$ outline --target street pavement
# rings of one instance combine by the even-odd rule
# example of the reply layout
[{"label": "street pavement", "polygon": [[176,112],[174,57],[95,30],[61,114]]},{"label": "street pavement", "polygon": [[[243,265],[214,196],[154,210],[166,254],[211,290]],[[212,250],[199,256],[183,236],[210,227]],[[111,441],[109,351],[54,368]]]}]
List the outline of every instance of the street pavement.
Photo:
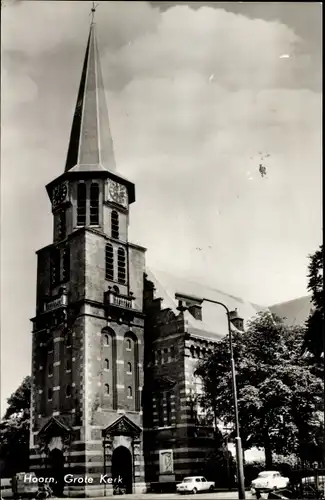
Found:
[{"label": "street pavement", "polygon": [[[145,494],[129,494],[113,498],[117,498],[133,500],[172,500],[176,499],[181,500],[193,500],[193,494],[186,495],[182,495],[175,493],[171,493],[155,494],[147,493]],[[198,494],[199,500],[238,500],[238,492],[234,491],[231,492],[227,491],[221,492],[214,492],[202,493]],[[248,491],[246,493],[246,500],[256,499],[257,498]],[[103,500],[103,497],[94,497],[88,500]]]}]

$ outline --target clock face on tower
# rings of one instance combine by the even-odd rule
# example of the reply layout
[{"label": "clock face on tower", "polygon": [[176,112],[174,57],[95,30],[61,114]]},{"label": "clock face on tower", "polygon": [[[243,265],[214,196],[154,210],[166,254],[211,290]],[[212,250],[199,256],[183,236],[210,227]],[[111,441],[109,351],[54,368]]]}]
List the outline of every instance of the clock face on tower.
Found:
[{"label": "clock face on tower", "polygon": [[125,186],[114,181],[110,180],[108,186],[108,197],[109,201],[111,201],[120,205],[126,208],[128,203],[128,195],[126,186]]},{"label": "clock face on tower", "polygon": [[61,183],[63,184],[58,185],[53,188],[52,195],[52,201],[53,207],[55,207],[62,203],[66,200],[68,190],[67,185],[66,183]]}]

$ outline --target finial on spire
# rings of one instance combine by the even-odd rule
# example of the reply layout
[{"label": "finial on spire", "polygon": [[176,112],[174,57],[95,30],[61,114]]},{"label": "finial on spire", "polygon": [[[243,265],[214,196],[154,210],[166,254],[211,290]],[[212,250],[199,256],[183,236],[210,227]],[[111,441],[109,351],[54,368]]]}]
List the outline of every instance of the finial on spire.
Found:
[{"label": "finial on spire", "polygon": [[97,8],[99,4],[95,4],[95,2],[92,2],[92,6],[90,14],[91,16],[91,24],[95,23],[94,22],[94,16],[96,11],[96,7]]}]

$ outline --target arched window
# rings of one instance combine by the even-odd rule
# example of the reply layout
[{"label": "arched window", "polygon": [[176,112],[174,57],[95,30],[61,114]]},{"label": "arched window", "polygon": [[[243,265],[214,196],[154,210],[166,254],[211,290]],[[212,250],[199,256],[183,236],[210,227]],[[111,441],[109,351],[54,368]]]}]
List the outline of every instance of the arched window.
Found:
[{"label": "arched window", "polygon": [[130,339],[126,339],[126,350],[131,351],[132,345],[131,341]]},{"label": "arched window", "polygon": [[53,375],[53,363],[50,363],[48,366],[48,375],[51,376]]},{"label": "arched window", "polygon": [[82,183],[79,183],[77,189],[77,226],[85,226],[86,224],[86,184]]},{"label": "arched window", "polygon": [[118,250],[118,282],[124,284],[126,280],[126,260],[125,251],[124,249],[120,247]]},{"label": "arched window", "polygon": [[105,394],[107,397],[110,393],[110,389],[108,384],[105,384]]},{"label": "arched window", "polygon": [[106,358],[104,362],[104,366],[105,370],[109,370],[109,360]]},{"label": "arched window", "polygon": [[111,213],[111,236],[112,238],[119,239],[119,215],[117,211],[113,210]]},{"label": "arched window", "polygon": [[69,359],[67,359],[66,364],[66,371],[69,371],[67,372],[71,371],[71,360]]},{"label": "arched window", "polygon": [[113,290],[116,294],[120,294],[120,292],[119,288],[115,285],[114,287],[113,285]]},{"label": "arched window", "polygon": [[105,272],[105,276],[106,280],[113,280],[114,278],[114,258],[113,247],[111,244],[107,244],[106,246],[105,259],[106,268]]},{"label": "arched window", "polygon": [[70,385],[67,385],[66,388],[66,397],[70,397],[71,395],[72,390]]},{"label": "arched window", "polygon": [[127,364],[127,373],[131,374],[132,372],[132,365],[129,361]]},{"label": "arched window", "polygon": [[128,398],[132,398],[132,387],[130,386],[128,386],[127,391],[127,396]]},{"label": "arched window", "polygon": [[49,388],[48,391],[48,400],[52,400],[52,398],[53,392],[51,388]]},{"label": "arched window", "polygon": [[99,187],[97,183],[93,183],[91,184],[90,193],[90,225],[93,225],[98,226],[99,224]]},{"label": "arched window", "polygon": [[109,346],[110,344],[110,336],[107,334],[105,334],[104,337],[104,346]]}]

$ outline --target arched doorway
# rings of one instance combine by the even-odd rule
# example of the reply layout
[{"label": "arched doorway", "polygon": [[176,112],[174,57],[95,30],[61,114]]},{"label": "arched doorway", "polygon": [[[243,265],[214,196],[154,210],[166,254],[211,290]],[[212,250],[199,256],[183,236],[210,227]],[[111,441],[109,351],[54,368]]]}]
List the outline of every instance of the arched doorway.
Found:
[{"label": "arched doorway", "polygon": [[118,484],[122,486],[126,489],[126,493],[132,493],[132,486],[133,482],[132,475],[133,477],[132,464],[132,457],[130,451],[126,447],[122,446],[118,446],[113,452],[112,459],[112,471],[113,485]]},{"label": "arched doorway", "polygon": [[53,448],[49,453],[50,475],[57,481],[50,485],[53,491],[56,496],[62,496],[64,488],[64,461],[65,461],[63,452],[57,448]]}]

